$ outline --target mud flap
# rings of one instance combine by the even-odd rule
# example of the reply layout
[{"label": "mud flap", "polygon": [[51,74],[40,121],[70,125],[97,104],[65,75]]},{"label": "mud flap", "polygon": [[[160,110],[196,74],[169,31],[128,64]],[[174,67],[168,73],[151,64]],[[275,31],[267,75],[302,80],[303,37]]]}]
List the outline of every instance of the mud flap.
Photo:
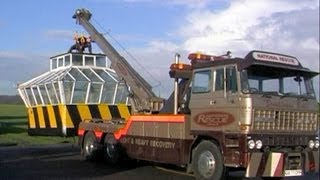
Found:
[{"label": "mud flap", "polygon": [[315,151],[311,151],[305,152],[305,171],[306,173],[310,173],[319,172],[319,151],[313,150]]}]

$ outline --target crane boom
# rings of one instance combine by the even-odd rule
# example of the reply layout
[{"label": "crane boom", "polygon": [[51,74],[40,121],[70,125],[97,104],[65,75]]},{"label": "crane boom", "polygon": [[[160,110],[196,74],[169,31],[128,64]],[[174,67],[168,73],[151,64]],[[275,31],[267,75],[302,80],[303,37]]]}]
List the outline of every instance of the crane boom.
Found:
[{"label": "crane boom", "polygon": [[125,80],[125,81],[130,87],[133,108],[136,111],[148,110],[151,111],[158,111],[162,104],[164,100],[156,96],[152,90],[152,86],[140,75],[134,69],[127,61],[124,57],[119,54],[116,50],[101,33],[99,33],[95,27],[90,23],[90,20],[92,15],[89,10],[83,9],[77,9],[75,14],[74,14],[73,18],[77,19],[77,21],[87,32],[103,52],[107,56],[111,62],[111,68],[115,70],[118,75]]}]

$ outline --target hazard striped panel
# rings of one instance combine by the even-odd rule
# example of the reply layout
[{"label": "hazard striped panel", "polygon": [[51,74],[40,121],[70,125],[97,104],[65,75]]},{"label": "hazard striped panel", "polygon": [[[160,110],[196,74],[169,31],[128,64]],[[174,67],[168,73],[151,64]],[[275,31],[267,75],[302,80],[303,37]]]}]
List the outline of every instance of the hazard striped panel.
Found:
[{"label": "hazard striped panel", "polygon": [[129,118],[131,110],[131,106],[121,104],[117,105],[109,105],[105,104],[93,105],[80,104],[78,105],[55,105],[43,106],[28,108],[28,122],[29,126],[28,132],[32,135],[53,135],[72,136],[76,135],[77,128],[79,123],[87,119],[94,119],[92,118],[109,120],[112,118],[122,118],[126,120]]},{"label": "hazard striped panel", "polygon": [[301,153],[295,152],[289,153],[271,152],[267,153],[257,152],[251,153],[249,157],[249,162],[247,167],[245,177],[273,177],[296,176],[300,176],[306,173],[313,172],[319,172],[319,151],[314,150],[310,151]]},{"label": "hazard striped panel", "polygon": [[246,177],[257,177],[261,176],[266,177],[278,177],[282,176],[283,171],[284,167],[284,153],[275,153],[277,152],[263,154],[265,153],[256,152],[258,153],[251,153],[248,166],[246,172]]}]

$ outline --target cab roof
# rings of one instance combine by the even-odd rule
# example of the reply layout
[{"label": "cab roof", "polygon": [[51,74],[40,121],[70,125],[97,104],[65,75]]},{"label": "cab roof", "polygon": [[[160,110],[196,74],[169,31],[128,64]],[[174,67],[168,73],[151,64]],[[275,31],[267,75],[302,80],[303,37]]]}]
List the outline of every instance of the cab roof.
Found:
[{"label": "cab roof", "polygon": [[284,75],[289,73],[295,74],[306,75],[312,77],[317,75],[320,73],[315,72],[303,67],[296,57],[291,56],[287,55],[270,52],[253,50],[248,53],[244,58],[237,58],[239,57],[233,58],[220,58],[217,60],[202,62],[197,63],[192,67],[195,69],[199,69],[207,67],[218,66],[229,65],[233,64],[237,65],[239,70],[246,69],[254,69],[259,73],[280,75],[274,72],[280,73]]}]

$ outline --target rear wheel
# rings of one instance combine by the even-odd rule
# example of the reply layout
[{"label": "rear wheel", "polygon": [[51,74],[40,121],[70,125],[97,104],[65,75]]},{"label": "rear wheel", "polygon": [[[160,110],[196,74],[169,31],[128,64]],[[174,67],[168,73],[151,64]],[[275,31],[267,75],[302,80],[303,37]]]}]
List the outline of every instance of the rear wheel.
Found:
[{"label": "rear wheel", "polygon": [[224,177],[224,168],[222,155],[217,145],[210,141],[205,141],[200,142],[200,143],[196,148],[192,159],[192,163],[193,171],[196,177],[196,179],[207,180],[216,180],[223,179]]},{"label": "rear wheel", "polygon": [[113,135],[109,134],[108,133],[105,137],[104,142],[104,156],[107,162],[113,164],[114,164],[118,163],[121,159],[121,155],[119,146],[116,140]]},{"label": "rear wheel", "polygon": [[99,148],[98,146],[99,144],[93,132],[87,132],[85,135],[83,144],[82,149],[82,158],[85,160],[96,160],[98,155]]}]

